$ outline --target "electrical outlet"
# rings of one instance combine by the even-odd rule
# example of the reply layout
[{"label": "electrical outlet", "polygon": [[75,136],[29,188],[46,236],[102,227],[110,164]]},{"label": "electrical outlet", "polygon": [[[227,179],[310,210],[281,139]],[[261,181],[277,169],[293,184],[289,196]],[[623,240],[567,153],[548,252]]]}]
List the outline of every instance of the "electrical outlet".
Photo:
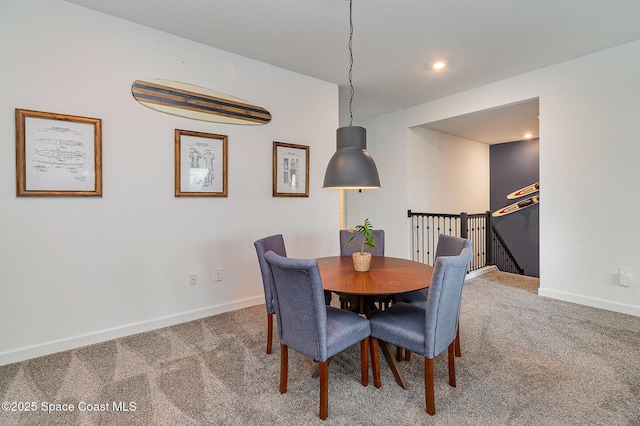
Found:
[{"label": "electrical outlet", "polygon": [[189,274],[189,284],[192,285],[196,285],[197,283],[197,274],[193,273],[191,274]]},{"label": "electrical outlet", "polygon": [[219,282],[223,281],[223,268],[215,268],[214,271],[214,280],[215,282]]},{"label": "electrical outlet", "polygon": [[632,269],[629,267],[620,267],[619,270],[619,285],[622,286],[628,287],[629,286],[631,281]]}]

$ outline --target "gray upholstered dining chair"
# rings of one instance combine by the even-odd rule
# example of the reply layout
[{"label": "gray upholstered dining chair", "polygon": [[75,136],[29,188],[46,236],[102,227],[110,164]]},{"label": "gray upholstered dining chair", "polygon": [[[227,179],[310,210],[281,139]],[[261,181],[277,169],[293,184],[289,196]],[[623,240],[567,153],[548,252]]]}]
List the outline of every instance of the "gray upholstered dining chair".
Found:
[{"label": "gray upholstered dining chair", "polygon": [[[272,279],[270,270],[264,256],[265,253],[270,250],[279,255],[285,257],[287,256],[283,237],[280,233],[254,241],[254,245],[256,250],[262,278],[267,315],[267,342],[266,353],[270,355],[272,351],[273,329],[273,316],[275,313],[275,309],[272,292]],[[324,290],[325,303],[330,305],[331,299],[331,292]]]},{"label": "gray upholstered dining chair", "polygon": [[[434,260],[441,256],[456,256],[460,254],[465,247],[471,249],[471,241],[463,238],[443,234],[439,234]],[[428,294],[429,288],[406,293],[397,294],[392,297],[393,303],[404,302],[414,304],[425,308]]]},{"label": "gray upholstered dining chair", "polygon": [[[424,356],[424,367],[426,411],[431,415],[435,415],[434,380],[434,358],[448,348],[449,383],[452,388],[456,386],[454,349],[460,310],[462,291],[468,263],[472,260],[473,255],[471,249],[465,248],[459,256],[442,256],[436,259],[435,265],[425,309],[419,306],[402,302],[395,303],[389,308],[370,317],[372,350],[377,354],[377,340],[402,347]],[[374,383],[380,383],[379,357],[373,356]]]},{"label": "gray upholstered dining chair", "polygon": [[267,315],[267,342],[266,353],[269,354],[272,352],[273,326],[273,316],[275,313],[275,305],[273,299],[272,286],[272,276],[267,262],[263,255],[270,250],[281,256],[286,257],[286,250],[282,234],[277,234],[260,239],[254,242],[262,277]]},{"label": "gray upholstered dining chair", "polygon": [[363,386],[368,386],[368,359],[370,328],[368,320],[355,313],[328,306],[324,303],[321,277],[316,259],[295,259],[283,257],[271,251],[264,256],[270,267],[272,275],[274,301],[281,347],[280,393],[285,393],[287,389],[288,373],[288,347],[317,361],[319,365],[320,389],[320,400],[319,417],[324,420],[328,415],[328,366],[330,358],[359,342],[361,353],[361,382]]},{"label": "gray upholstered dining chair", "polygon": [[[460,254],[464,248],[471,249],[472,245],[471,241],[467,239],[449,235],[439,234],[435,255],[435,259],[441,256],[456,256]],[[426,308],[427,299],[429,287],[421,290],[400,294],[392,296],[392,303],[403,302],[413,304],[421,307]],[[461,357],[460,338],[458,329],[456,336],[455,355]],[[402,361],[402,348],[398,346],[396,357],[398,361]],[[410,360],[410,351],[406,351],[405,356],[405,360]]]},{"label": "gray upholstered dining chair", "polygon": [[[339,230],[340,248],[340,256],[350,256],[354,253],[360,250],[363,240],[363,235],[352,233],[347,230]],[[369,252],[374,256],[384,256],[385,242],[385,235],[384,230],[374,230],[371,231],[375,242],[375,248],[370,248],[365,246],[365,252]],[[348,301],[344,298],[340,296],[340,305],[342,309],[348,309]],[[387,306],[390,299],[385,299],[378,302]],[[347,241],[355,235],[355,238],[347,244]]]}]

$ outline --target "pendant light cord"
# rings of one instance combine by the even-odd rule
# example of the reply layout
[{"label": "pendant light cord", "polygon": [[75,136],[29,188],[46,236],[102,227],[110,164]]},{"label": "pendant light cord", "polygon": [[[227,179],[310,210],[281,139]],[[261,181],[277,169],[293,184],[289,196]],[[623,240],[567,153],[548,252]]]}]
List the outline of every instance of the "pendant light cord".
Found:
[{"label": "pendant light cord", "polygon": [[350,33],[349,41],[348,45],[350,56],[350,66],[348,76],[350,88],[349,110],[350,114],[350,126],[352,126],[353,120],[353,114],[352,103],[354,95],[354,87],[352,81],[353,57],[352,41],[353,37],[353,32],[352,9],[352,0],[350,0],[349,11]]}]

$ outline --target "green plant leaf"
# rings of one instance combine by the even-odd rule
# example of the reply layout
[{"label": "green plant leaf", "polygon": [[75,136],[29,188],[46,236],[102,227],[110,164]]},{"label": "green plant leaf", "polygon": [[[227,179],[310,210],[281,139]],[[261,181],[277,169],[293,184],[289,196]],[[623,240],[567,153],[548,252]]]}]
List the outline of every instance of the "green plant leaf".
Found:
[{"label": "green plant leaf", "polygon": [[[356,226],[354,230],[349,232],[354,232],[361,235],[363,238],[362,244],[360,248],[360,254],[364,253],[364,247],[375,248],[375,239],[373,238],[372,231],[373,227],[371,223],[368,218],[365,218],[364,224]],[[357,235],[354,235],[346,241],[345,244],[352,242]]]}]

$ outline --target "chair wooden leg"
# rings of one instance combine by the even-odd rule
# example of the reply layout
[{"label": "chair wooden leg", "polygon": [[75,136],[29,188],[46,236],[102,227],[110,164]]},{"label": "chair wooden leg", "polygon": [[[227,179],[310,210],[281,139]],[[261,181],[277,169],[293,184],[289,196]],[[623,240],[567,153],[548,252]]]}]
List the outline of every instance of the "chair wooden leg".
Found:
[{"label": "chair wooden leg", "polygon": [[320,419],[325,420],[328,415],[328,361],[323,361],[319,362],[319,366],[320,374],[319,372],[320,380],[320,404],[319,415]]},{"label": "chair wooden leg", "polygon": [[405,361],[410,361],[411,355],[411,351],[405,349]]},{"label": "chair wooden leg", "polygon": [[272,351],[273,328],[273,314],[267,314],[267,342],[266,353],[271,355]]},{"label": "chair wooden leg", "polygon": [[426,405],[426,409],[427,413],[433,416],[435,413],[434,383],[434,359],[432,359],[425,357],[424,365],[425,393]]},{"label": "chair wooden leg", "polygon": [[285,344],[281,344],[281,360],[280,383],[280,394],[287,392],[288,370],[288,348]]},{"label": "chair wooden leg", "polygon": [[452,387],[456,387],[455,368],[455,359],[454,355],[455,349],[455,341],[449,345],[448,350],[448,360],[449,374],[449,378],[450,386]]},{"label": "chair wooden leg", "polygon": [[458,325],[455,341],[455,356],[457,357],[461,357],[460,335],[459,330],[459,323]]},{"label": "chair wooden leg", "polygon": [[373,370],[374,386],[379,389],[381,386],[380,369],[380,365],[378,349],[378,343],[376,339],[372,337],[369,337],[370,342],[369,346],[371,354],[372,370]]},{"label": "chair wooden leg", "polygon": [[[316,378],[319,377],[319,365],[316,361],[316,367],[315,365],[314,371],[312,374],[312,378]],[[331,358],[327,359],[327,364],[329,364],[333,358],[332,356]]]},{"label": "chair wooden leg", "polygon": [[368,386],[369,375],[368,374],[368,369],[369,347],[369,338],[365,338],[360,342],[361,350],[361,382],[363,386]]}]

